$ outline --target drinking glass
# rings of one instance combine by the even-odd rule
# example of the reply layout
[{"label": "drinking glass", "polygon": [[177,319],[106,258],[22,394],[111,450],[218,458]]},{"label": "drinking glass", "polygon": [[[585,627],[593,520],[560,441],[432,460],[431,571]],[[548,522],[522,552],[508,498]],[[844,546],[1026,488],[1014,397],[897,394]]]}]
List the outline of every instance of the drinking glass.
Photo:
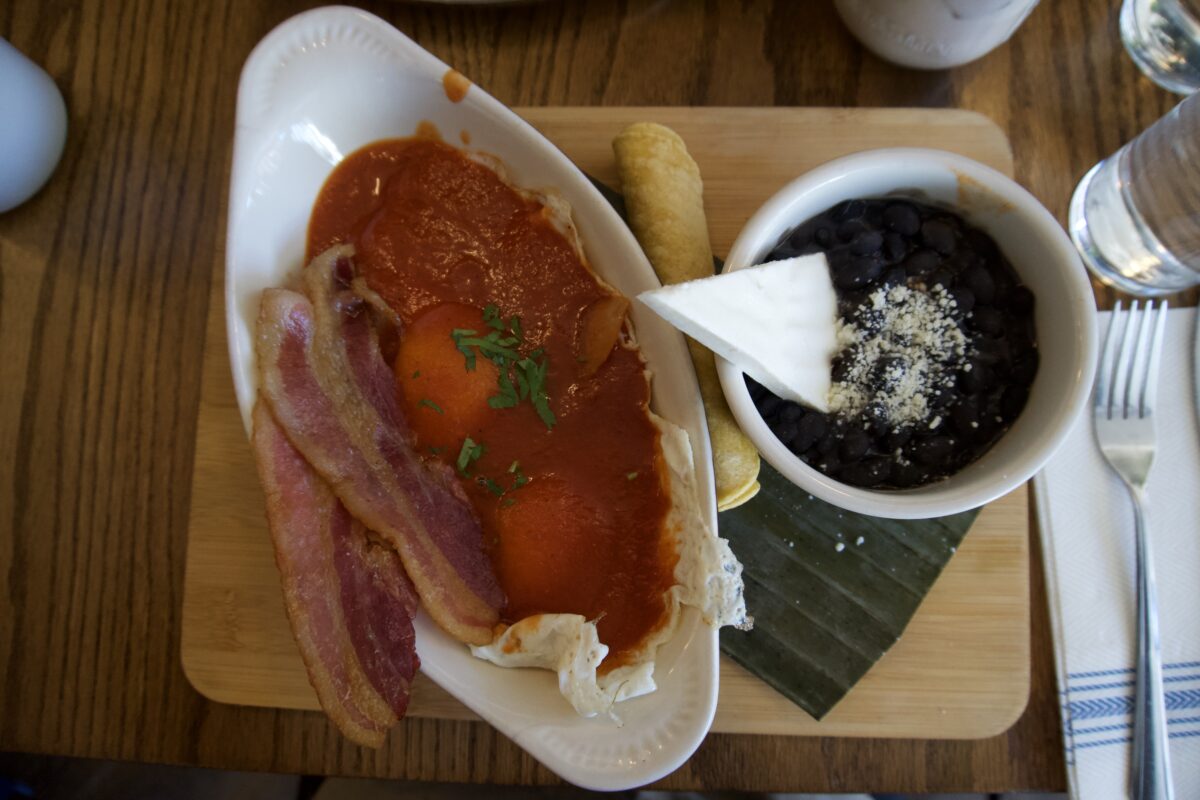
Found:
[{"label": "drinking glass", "polygon": [[1120,17],[1120,27],[1122,39],[1128,52],[1143,73],[1160,86],[1174,92],[1188,95],[1200,87],[1200,0],[1124,0]]},{"label": "drinking glass", "polygon": [[1071,202],[1069,216],[1070,233],[1087,266],[1100,280],[1137,296],[1155,296],[1169,294],[1200,285],[1200,92],[1191,96],[1118,151],[1092,168],[1078,185]]}]

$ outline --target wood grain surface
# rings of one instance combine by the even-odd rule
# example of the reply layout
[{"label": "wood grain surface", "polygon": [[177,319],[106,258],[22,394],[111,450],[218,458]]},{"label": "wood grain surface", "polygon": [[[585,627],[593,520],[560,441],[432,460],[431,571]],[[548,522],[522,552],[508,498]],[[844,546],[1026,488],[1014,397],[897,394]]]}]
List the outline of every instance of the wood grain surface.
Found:
[{"label": "wood grain surface", "polygon": [[[253,769],[504,783],[552,783],[555,778],[485,724],[413,719],[399,729],[386,750],[373,754],[345,744],[319,714],[216,705],[191,690],[179,665],[184,552],[208,290],[222,257],[224,207],[238,70],[253,46],[273,25],[312,4],[282,0],[169,2],[164,0],[7,0],[0,4],[0,34],[49,70],[66,96],[71,125],[63,162],[39,197],[0,219],[0,602],[0,749]],[[463,9],[382,1],[368,6],[507,103],[515,105],[782,105],[962,107],[986,113],[1010,135],[1017,178],[1062,219],[1073,187],[1085,170],[1166,112],[1177,99],[1142,78],[1119,45],[1116,0],[1052,0],[1041,4],[1010,42],[973,64],[952,71],[918,72],[898,69],[867,54],[847,33],[826,1],[549,0],[529,5]],[[815,790],[1061,789],[1065,786],[1042,571],[1032,560],[1032,692],[1027,711],[1007,733],[979,741],[841,739],[713,734],[664,787]]]},{"label": "wood grain surface", "polygon": [[[722,658],[719,701],[713,732],[840,736],[979,738],[1005,731],[1025,708],[1030,685],[1027,492],[1024,487],[985,509],[897,644],[820,723],[728,658]],[[211,294],[197,430],[183,604],[181,659],[191,684],[209,699],[256,706],[319,709],[284,613],[274,557],[265,524],[264,501],[234,393],[226,340],[223,273],[217,272]],[[916,145],[937,136],[944,146],[1008,173],[1013,161],[1003,133],[986,118],[971,112],[923,109],[528,107],[517,110],[587,173],[611,186],[619,186],[611,142],[627,125],[642,119],[666,124],[682,135],[704,178],[706,214],[714,251],[724,255],[747,217],[794,176],[833,158],[870,147]],[[408,717],[472,719],[477,717],[422,675],[415,685]]]}]

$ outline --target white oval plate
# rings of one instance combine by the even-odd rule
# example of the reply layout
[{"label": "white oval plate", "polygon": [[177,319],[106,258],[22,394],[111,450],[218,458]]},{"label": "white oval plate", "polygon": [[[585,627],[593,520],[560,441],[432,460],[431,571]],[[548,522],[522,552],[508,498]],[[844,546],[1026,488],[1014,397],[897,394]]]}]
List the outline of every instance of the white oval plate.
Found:
[{"label": "white oval plate", "polygon": [[[473,85],[460,103],[451,103],[441,83],[448,67],[381,19],[353,8],[331,7],[303,13],[283,23],[262,40],[246,62],[239,85],[226,252],[227,331],[238,402],[247,426],[257,387],[252,338],[261,290],[282,284],[302,266],[307,224],[315,197],[334,166],[347,154],[375,140],[413,135],[419,122],[430,122],[449,137],[468,130],[473,147],[500,156],[517,186],[533,188],[553,187],[569,202],[590,262],[596,271],[627,297],[658,286],[654,272],[625,224],[579,170],[548,140],[492,97]],[[688,608],[676,636],[657,654],[657,692],[617,705],[622,727],[607,719],[580,719],[558,692],[556,676],[548,671],[503,669],[471,657],[466,647],[452,640],[422,614],[417,619],[417,648],[426,674],[565,780],[592,789],[621,790],[649,783],[673,771],[691,755],[707,733],[715,711],[718,682],[718,636]],[[717,530],[709,440],[695,376],[681,335],[636,303],[631,311],[644,355],[654,373],[654,410],[687,430],[693,446],[702,513],[713,531]]]}]

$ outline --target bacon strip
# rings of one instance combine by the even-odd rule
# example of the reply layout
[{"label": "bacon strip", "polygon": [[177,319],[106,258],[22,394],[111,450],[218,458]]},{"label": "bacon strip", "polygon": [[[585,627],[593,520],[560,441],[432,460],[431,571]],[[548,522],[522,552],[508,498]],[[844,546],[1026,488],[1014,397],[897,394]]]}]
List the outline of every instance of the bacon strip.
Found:
[{"label": "bacon strip", "polygon": [[[340,583],[340,597],[348,632],[363,672],[397,718],[402,718],[407,710],[410,686],[420,664],[416,651],[413,618],[419,606],[418,597],[395,552],[388,545],[369,539],[369,532],[356,520],[350,518],[351,525],[332,526],[333,561]],[[339,501],[338,507],[348,519],[349,515]]]},{"label": "bacon strip", "polygon": [[414,454],[398,403],[390,370],[380,354],[365,301],[342,289],[337,267],[348,259],[352,250],[341,246],[325,252],[306,268],[306,280],[313,302],[295,292],[271,289],[263,293],[257,343],[262,393],[289,439],[330,486],[351,514],[396,550],[428,614],[453,637],[471,644],[490,643],[504,597],[483,547],[481,529],[461,488],[442,464],[427,465]]},{"label": "bacon strip", "polygon": [[[352,549],[346,546],[352,537],[352,518],[279,428],[265,404],[260,400],[254,408],[252,440],[261,481],[267,496],[267,516],[283,588],[285,607],[311,682],[326,713],[349,739],[372,748],[381,746],[386,732],[399,718],[392,705],[374,689],[373,682],[358,659],[356,645],[347,626],[348,609],[344,607],[348,585],[340,580],[339,573],[354,574]],[[415,660],[415,651],[406,660]],[[356,618],[362,611],[354,607]]]}]

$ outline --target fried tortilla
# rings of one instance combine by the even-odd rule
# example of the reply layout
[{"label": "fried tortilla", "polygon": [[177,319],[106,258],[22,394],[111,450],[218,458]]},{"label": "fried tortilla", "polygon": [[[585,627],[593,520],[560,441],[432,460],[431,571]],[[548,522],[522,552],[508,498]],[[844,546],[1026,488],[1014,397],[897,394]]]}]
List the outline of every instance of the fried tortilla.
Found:
[{"label": "fried tortilla", "polygon": [[[713,275],[713,260],[704,210],[700,172],[681,138],[669,128],[653,123],[635,123],[624,130],[613,143],[631,227],[664,286]],[[725,400],[718,380],[713,353],[689,337],[688,343],[700,388],[712,443],[718,511],[733,508],[751,499],[759,490],[758,476],[760,465],[757,449],[739,428]]]}]

